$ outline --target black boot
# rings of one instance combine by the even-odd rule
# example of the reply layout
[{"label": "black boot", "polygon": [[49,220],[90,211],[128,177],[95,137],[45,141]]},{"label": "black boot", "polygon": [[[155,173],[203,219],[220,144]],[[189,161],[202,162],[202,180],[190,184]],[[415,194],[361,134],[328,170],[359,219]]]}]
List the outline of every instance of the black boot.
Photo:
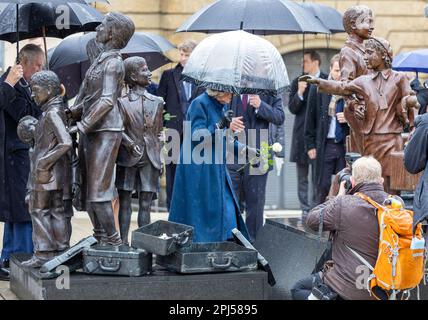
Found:
[{"label": "black boot", "polygon": [[8,268],[9,268],[9,260],[3,260],[1,261],[0,262],[0,281],[9,281],[10,279],[10,272]]}]

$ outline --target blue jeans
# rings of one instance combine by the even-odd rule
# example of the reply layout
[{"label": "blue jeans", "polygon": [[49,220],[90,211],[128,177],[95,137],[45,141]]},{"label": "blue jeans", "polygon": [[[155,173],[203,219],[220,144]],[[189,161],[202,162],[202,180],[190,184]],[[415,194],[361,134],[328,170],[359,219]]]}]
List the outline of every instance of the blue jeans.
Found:
[{"label": "blue jeans", "polygon": [[32,222],[14,223],[4,223],[3,247],[1,255],[1,260],[9,260],[11,254],[18,253],[33,253],[32,228]]}]

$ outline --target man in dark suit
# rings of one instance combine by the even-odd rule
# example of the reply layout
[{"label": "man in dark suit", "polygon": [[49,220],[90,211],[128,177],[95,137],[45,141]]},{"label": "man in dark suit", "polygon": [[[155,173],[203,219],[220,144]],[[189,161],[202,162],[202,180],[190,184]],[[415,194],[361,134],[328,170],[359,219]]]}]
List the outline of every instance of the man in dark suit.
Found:
[{"label": "man in dark suit", "polygon": [[7,267],[9,263],[9,258],[12,253],[20,252],[33,253],[31,218],[25,200],[27,182],[30,170],[29,156],[28,152],[29,146],[20,141],[17,135],[17,126],[20,119],[29,114],[37,118],[41,115],[41,109],[32,101],[30,87],[27,82],[35,72],[41,71],[45,63],[45,58],[43,50],[35,44],[28,44],[22,48],[19,54],[19,59],[22,66],[23,77],[17,83],[9,82],[9,74],[14,73],[16,67],[9,68],[0,80],[4,93],[0,95],[0,155],[1,161],[0,176],[0,193],[1,197],[0,210],[0,221],[4,222],[3,248],[1,255],[1,267]]},{"label": "man in dark suit", "polygon": [[[290,153],[290,162],[295,162],[296,164],[298,183],[298,196],[301,209],[304,216],[312,208],[313,204],[309,200],[308,194],[309,190],[308,176],[309,172],[309,166],[311,162],[306,152],[304,142],[304,127],[308,100],[309,86],[303,82],[299,82],[298,77],[291,83],[291,90],[289,98],[289,109],[291,113],[295,115],[293,130],[292,143]],[[315,75],[324,79],[326,79],[327,75],[320,71],[321,59],[318,53],[312,49],[304,52],[303,69],[305,74]],[[308,102],[312,104],[316,102]]]},{"label": "man in dark suit", "polygon": [[[245,127],[245,131],[246,141],[239,141],[246,144],[250,147],[260,149],[262,142],[272,145],[274,141],[272,135],[269,135],[269,126],[271,123],[277,126],[282,125],[285,118],[282,100],[280,97],[275,97],[252,95],[244,95],[240,96],[234,96],[231,103],[231,110],[233,110],[236,117],[241,117]],[[239,164],[237,159],[230,164],[228,162],[228,168],[232,181],[235,193],[239,200],[241,207],[245,202],[246,220],[246,224],[252,241],[254,242],[258,231],[263,225],[263,215],[265,200],[266,185],[268,173],[272,168],[272,165],[266,170],[252,170],[252,165]],[[247,154],[247,163],[251,160],[252,156]]]},{"label": "man in dark suit", "polygon": [[[314,167],[315,177],[315,206],[324,202],[329,193],[332,177],[345,167],[346,137],[349,133],[349,128],[343,114],[344,104],[344,99],[339,96],[334,96],[324,93],[318,93],[317,86],[310,86],[308,100],[315,102],[307,105],[305,129],[305,144],[308,155],[310,159],[315,161]],[[340,81],[340,76],[339,55],[337,54],[330,60],[330,78],[337,81]]]},{"label": "man in dark suit", "polygon": [[[170,115],[170,119],[165,122],[165,126],[169,129],[173,129],[177,131],[180,136],[180,147],[182,142],[183,126],[184,117],[191,102],[205,90],[200,87],[198,87],[188,82],[181,80],[181,76],[183,69],[189,58],[191,53],[197,44],[195,41],[189,40],[177,46],[180,54],[180,61],[175,68],[167,70],[162,74],[157,92],[157,95],[163,98],[165,102],[165,110]],[[166,181],[167,203],[168,210],[169,210],[171,201],[176,167],[179,157],[179,152],[171,163],[166,165]]]}]

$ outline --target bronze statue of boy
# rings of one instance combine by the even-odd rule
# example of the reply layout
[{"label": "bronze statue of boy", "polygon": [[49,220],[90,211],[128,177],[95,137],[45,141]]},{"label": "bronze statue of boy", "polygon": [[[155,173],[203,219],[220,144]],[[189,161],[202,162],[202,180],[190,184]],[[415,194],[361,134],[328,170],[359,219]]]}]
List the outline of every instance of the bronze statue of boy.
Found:
[{"label": "bronze statue of boy", "polygon": [[[343,25],[345,30],[348,34],[348,37],[343,48],[341,49],[340,54],[339,63],[341,71],[341,80],[346,82],[354,80],[360,76],[365,75],[371,72],[367,67],[364,58],[365,50],[364,41],[371,37],[374,27],[373,13],[371,9],[363,5],[351,6],[346,10],[343,16]],[[362,147],[359,143],[362,139],[360,129],[361,121],[365,106],[362,97],[357,96],[345,98],[346,104],[344,110],[344,115],[351,127],[351,138],[348,147],[351,151],[362,153]]]},{"label": "bronze statue of boy", "polygon": [[115,226],[112,202],[116,195],[116,191],[114,183],[114,176],[115,164],[122,138],[123,122],[118,107],[117,101],[122,92],[124,76],[124,66],[120,52],[128,43],[135,31],[135,26],[132,20],[120,13],[110,12],[105,17],[102,23],[98,26],[96,39],[103,47],[102,53],[96,58],[87,72],[74,106],[68,112],[77,122],[77,126],[80,132],[79,149],[83,151],[79,156],[85,167],[82,185],[83,196],[86,200],[86,208],[94,226],[94,235],[98,240],[110,245],[120,245],[122,242]]},{"label": "bronze statue of boy", "polygon": [[29,211],[32,219],[33,229],[34,253],[30,260],[23,262],[24,266],[37,268],[65,250],[69,248],[70,235],[69,220],[64,211],[63,194],[63,188],[66,183],[65,179],[69,166],[66,155],[72,146],[72,141],[65,124],[66,119],[61,91],[61,84],[56,74],[50,71],[42,71],[34,74],[30,80],[32,95],[36,103],[41,106],[43,113],[39,121],[31,117],[24,117],[18,124],[18,136],[25,142],[33,141],[34,145],[30,152],[31,170],[28,184],[29,192]]},{"label": "bronze statue of boy", "polygon": [[392,151],[401,151],[403,147],[403,141],[401,135],[406,125],[413,127],[414,109],[418,107],[417,100],[412,91],[408,80],[405,74],[391,70],[393,53],[390,45],[386,40],[376,37],[372,37],[365,43],[365,60],[368,68],[373,73],[361,76],[349,82],[325,80],[305,75],[299,79],[319,86],[319,91],[346,96],[359,95],[364,99],[365,108],[361,113],[362,120],[360,126],[359,143],[361,147],[361,155],[373,155],[382,165],[383,172],[387,174],[389,165],[388,156]]},{"label": "bronze statue of boy", "polygon": [[128,243],[128,235],[132,211],[131,206],[131,195],[133,191],[137,191],[139,200],[138,225],[140,227],[150,223],[150,211],[151,203],[157,192],[162,165],[160,157],[161,147],[159,136],[163,127],[163,108],[164,102],[162,98],[149,94],[145,89],[151,82],[151,73],[144,58],[140,57],[130,57],[124,61],[125,69],[125,83],[129,88],[128,94],[119,99],[119,107],[124,123],[125,132],[119,152],[117,164],[116,183],[120,200],[119,219],[121,238],[124,243]]}]

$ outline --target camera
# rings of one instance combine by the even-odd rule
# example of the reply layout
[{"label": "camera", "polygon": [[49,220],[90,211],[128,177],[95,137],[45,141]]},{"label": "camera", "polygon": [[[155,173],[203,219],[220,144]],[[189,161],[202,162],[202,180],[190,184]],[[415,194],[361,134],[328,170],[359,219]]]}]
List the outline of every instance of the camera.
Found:
[{"label": "camera", "polygon": [[343,182],[341,181],[346,181],[345,184],[345,188],[348,193],[351,190],[352,186],[351,179],[350,181],[352,164],[362,156],[358,153],[348,152],[345,156],[345,160],[347,164],[347,167],[342,170],[338,173],[338,179],[339,185]]},{"label": "camera", "polygon": [[319,283],[313,287],[310,295],[307,300],[337,300],[338,295],[329,288],[326,284],[322,283]]},{"label": "camera", "polygon": [[345,188],[348,193],[351,190],[352,186],[351,179],[350,181],[351,174],[348,168],[345,168],[338,173],[339,177],[339,185],[343,182],[341,181],[346,181],[345,184]]}]

